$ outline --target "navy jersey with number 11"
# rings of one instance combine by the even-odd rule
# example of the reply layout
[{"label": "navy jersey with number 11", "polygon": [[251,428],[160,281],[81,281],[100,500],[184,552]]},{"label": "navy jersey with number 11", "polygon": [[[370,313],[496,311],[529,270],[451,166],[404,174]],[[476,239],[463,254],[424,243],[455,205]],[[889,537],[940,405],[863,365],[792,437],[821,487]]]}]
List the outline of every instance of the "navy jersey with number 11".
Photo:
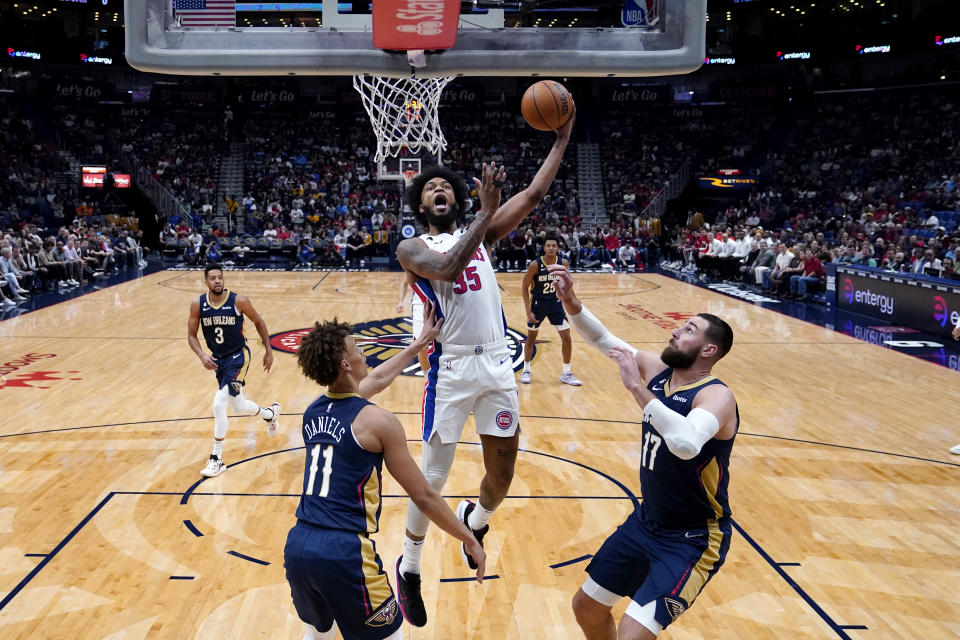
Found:
[{"label": "navy jersey with number 11", "polygon": [[303,491],[296,514],[299,520],[321,527],[370,534],[378,531],[378,521],[381,509],[381,472],[384,454],[370,452],[362,448],[353,435],[352,424],[359,412],[371,403],[355,394],[339,394],[329,393],[318,397],[303,414],[302,431],[306,452]]}]

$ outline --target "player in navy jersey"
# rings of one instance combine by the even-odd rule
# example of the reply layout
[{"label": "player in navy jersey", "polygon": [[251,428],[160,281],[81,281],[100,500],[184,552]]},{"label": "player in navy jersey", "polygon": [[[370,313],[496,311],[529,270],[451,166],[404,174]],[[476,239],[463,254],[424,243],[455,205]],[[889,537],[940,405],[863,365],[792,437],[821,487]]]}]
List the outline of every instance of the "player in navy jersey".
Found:
[{"label": "player in navy jersey", "polygon": [[[214,439],[213,450],[201,474],[207,477],[218,476],[227,469],[222,457],[222,448],[228,425],[227,407],[241,414],[258,415],[268,423],[267,434],[273,437],[279,429],[280,403],[274,402],[267,408],[243,397],[243,388],[251,360],[251,354],[243,332],[244,316],[254,324],[264,346],[263,367],[268,373],[272,365],[273,357],[267,326],[248,298],[225,289],[222,268],[216,264],[208,264],[204,271],[204,278],[209,291],[191,303],[188,324],[188,343],[206,368],[216,371],[218,389],[213,400],[214,420]],[[211,354],[204,352],[197,338],[197,328],[202,328],[204,339]]]},{"label": "player in navy jersey", "polygon": [[[531,381],[530,364],[539,329],[544,319],[548,319],[560,334],[563,365],[560,381],[577,387],[583,383],[572,374],[570,367],[572,352],[572,344],[569,327],[562,304],[556,294],[554,276],[549,273],[547,266],[558,263],[559,242],[555,236],[549,235],[544,240],[543,255],[530,263],[523,278],[521,290],[527,317],[527,335],[524,347],[524,362],[520,382],[528,385]],[[569,263],[564,259],[560,264],[568,267]]]},{"label": "player in navy jersey", "polygon": [[[605,541],[586,569],[589,577],[573,599],[574,613],[588,640],[651,640],[693,604],[696,597],[725,561],[731,535],[731,515],[727,493],[730,454],[739,425],[739,412],[733,392],[710,373],[714,365],[731,350],[734,335],[728,323],[711,314],[698,314],[672,333],[669,343],[660,354],[638,351],[609,332],[574,295],[572,277],[562,265],[552,265],[549,270],[557,276],[556,289],[571,322],[581,336],[617,362],[623,384],[643,409],[640,462],[641,504]],[[632,598],[617,627],[610,608],[623,596]]]},{"label": "player in navy jersey", "polygon": [[398,418],[366,400],[387,386],[404,368],[413,356],[436,336],[442,321],[434,323],[434,306],[428,303],[424,311],[424,326],[420,336],[403,351],[368,373],[365,357],[350,335],[351,326],[337,321],[318,323],[303,340],[296,358],[306,377],[329,388],[304,411],[302,431],[306,450],[303,490],[297,512],[297,522],[288,535],[284,552],[284,564],[295,608],[306,625],[305,640],[334,640],[338,627],[344,638],[363,640],[400,640],[403,601],[397,602],[371,536],[379,529],[383,462],[420,510],[442,529],[460,539],[478,563],[477,580],[482,581],[486,559],[481,545],[426,480],[407,449],[405,432]]}]

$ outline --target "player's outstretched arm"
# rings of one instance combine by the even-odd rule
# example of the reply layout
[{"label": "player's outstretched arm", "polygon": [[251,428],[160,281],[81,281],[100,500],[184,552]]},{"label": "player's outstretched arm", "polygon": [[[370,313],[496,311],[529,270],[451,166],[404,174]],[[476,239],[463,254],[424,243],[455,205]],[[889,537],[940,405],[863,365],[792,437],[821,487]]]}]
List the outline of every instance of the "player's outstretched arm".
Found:
[{"label": "player's outstretched arm", "polygon": [[512,197],[497,210],[484,239],[486,245],[491,246],[510,233],[531,212],[547,193],[555,178],[571,135],[576,114],[575,110],[564,126],[556,131],[557,137],[551,150],[528,187]]},{"label": "player's outstretched arm", "polygon": [[398,419],[391,413],[375,407],[367,407],[362,410],[361,415],[369,411],[372,430],[381,444],[385,462],[389,472],[400,484],[424,515],[446,532],[465,543],[467,552],[477,563],[477,580],[481,583],[485,570],[485,552],[473,535],[448,506],[439,493],[429,485],[408,450],[404,430]]},{"label": "player's outstretched arm", "polygon": [[436,319],[435,306],[432,301],[428,300],[424,302],[423,317],[423,328],[419,337],[411,343],[402,351],[376,367],[359,383],[359,396],[368,399],[386,388],[403,370],[419,352],[425,348],[436,338],[443,323],[443,318]]},{"label": "player's outstretched arm", "polygon": [[606,355],[612,348],[621,348],[633,355],[644,380],[667,368],[657,354],[638,350],[609,331],[582,303],[576,296],[573,289],[573,279],[567,267],[558,263],[547,267],[551,274],[555,276],[557,295],[561,301],[571,324],[586,341]]},{"label": "player's outstretched arm", "polygon": [[217,360],[210,355],[204,352],[197,337],[200,320],[200,305],[198,300],[194,300],[191,304],[188,320],[187,334],[188,344],[201,361],[205,368],[212,370],[217,369]]},{"label": "player's outstretched arm", "polygon": [[263,366],[264,370],[269,372],[272,365],[273,359],[272,346],[270,342],[270,335],[264,320],[257,312],[248,298],[238,294],[236,297],[236,303],[237,309],[253,322],[264,346],[265,352],[263,359]]},{"label": "player's outstretched arm", "polygon": [[431,250],[421,238],[410,238],[403,241],[397,246],[397,258],[405,270],[425,278],[454,283],[475,255],[499,204],[502,185],[505,175],[505,168],[501,166],[498,171],[493,162],[488,166],[485,162],[482,167],[482,181],[474,178],[481,203],[481,210],[460,239],[446,254]]}]

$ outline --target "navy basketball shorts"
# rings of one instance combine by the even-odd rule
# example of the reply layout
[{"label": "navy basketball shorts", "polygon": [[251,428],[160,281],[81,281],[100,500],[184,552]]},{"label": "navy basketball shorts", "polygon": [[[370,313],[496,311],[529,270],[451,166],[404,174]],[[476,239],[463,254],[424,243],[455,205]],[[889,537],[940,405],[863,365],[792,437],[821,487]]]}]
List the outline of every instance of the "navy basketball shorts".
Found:
[{"label": "navy basketball shorts", "polygon": [[219,390],[227,385],[229,394],[234,397],[238,396],[245,383],[245,378],[249,369],[251,358],[251,353],[249,348],[245,346],[238,351],[217,359],[217,367],[216,374]]},{"label": "navy basketball shorts", "polygon": [[294,605],[300,619],[322,631],[327,631],[335,620],[343,638],[363,640],[381,640],[388,637],[400,628],[402,621],[397,602],[373,543],[365,534],[324,528],[299,521],[288,533],[284,554],[284,563]]},{"label": "navy basketball shorts", "polygon": [[[607,538],[586,569],[590,578],[584,586],[584,592],[603,604],[611,605],[621,597],[628,596],[633,600],[626,613],[642,623],[641,615],[652,615],[663,629],[691,606],[697,596],[724,562],[729,547],[731,532],[729,523],[710,522],[704,529],[676,530],[661,529],[652,524],[642,523],[639,510],[634,512]],[[642,608],[644,613],[637,615]]]},{"label": "navy basketball shorts", "polygon": [[557,309],[553,307],[545,309],[533,303],[531,309],[536,318],[536,323],[527,322],[527,330],[538,330],[545,318],[549,319],[550,323],[556,327],[559,332],[569,328],[563,307]]}]

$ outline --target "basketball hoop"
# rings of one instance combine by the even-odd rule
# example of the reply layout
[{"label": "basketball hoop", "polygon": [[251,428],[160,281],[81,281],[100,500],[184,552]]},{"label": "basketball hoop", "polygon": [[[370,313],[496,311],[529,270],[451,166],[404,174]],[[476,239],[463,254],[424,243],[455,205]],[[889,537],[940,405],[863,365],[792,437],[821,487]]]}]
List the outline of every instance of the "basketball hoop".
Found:
[{"label": "basketball hoop", "polygon": [[411,185],[413,180],[416,176],[418,172],[411,170],[403,171],[403,175],[405,186],[408,187]]},{"label": "basketball hoop", "polygon": [[440,126],[438,112],[440,97],[446,85],[451,81],[452,77],[432,78],[396,78],[363,74],[353,76],[354,87],[360,95],[377,139],[377,149],[374,160],[379,162],[388,157],[396,157],[405,146],[414,155],[424,149],[435,155],[446,148],[447,143]]}]

